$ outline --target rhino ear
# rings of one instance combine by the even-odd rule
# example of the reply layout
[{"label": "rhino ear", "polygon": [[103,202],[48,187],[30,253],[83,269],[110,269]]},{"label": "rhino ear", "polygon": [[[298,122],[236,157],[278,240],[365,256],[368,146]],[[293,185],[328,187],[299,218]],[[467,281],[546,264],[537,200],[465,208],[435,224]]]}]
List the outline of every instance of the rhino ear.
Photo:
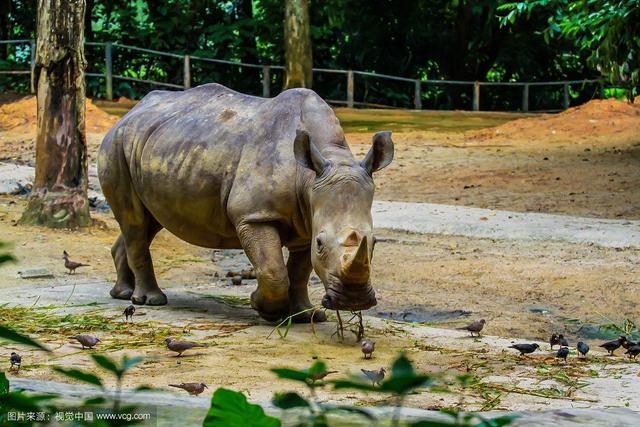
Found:
[{"label": "rhino ear", "polygon": [[361,166],[370,174],[382,169],[392,162],[394,155],[394,145],[391,136],[391,132],[387,131],[377,132],[373,137],[373,142],[371,148],[361,163]]},{"label": "rhino ear", "polygon": [[297,162],[302,166],[315,171],[317,176],[320,176],[323,172],[328,167],[329,163],[322,155],[315,145],[310,140],[309,134],[303,130],[296,130],[296,137],[294,143],[294,155]]}]

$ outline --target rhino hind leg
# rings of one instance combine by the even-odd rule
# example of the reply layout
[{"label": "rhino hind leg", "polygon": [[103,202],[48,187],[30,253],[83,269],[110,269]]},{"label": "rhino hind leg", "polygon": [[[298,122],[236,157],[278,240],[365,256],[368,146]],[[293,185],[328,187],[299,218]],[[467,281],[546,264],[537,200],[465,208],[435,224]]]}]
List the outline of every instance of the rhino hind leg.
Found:
[{"label": "rhino hind leg", "polygon": [[278,321],[289,314],[289,279],[282,252],[282,247],[280,237],[276,227],[268,223],[248,223],[237,227],[238,234],[244,251],[255,269],[258,287],[251,295],[251,305],[263,319],[270,321]]},{"label": "rhino hind leg", "polygon": [[129,300],[134,292],[135,284],[135,276],[128,264],[124,237],[121,233],[113,245],[111,251],[115,266],[116,267],[117,277],[116,283],[109,293],[113,298]]},{"label": "rhino hind leg", "polygon": [[[301,250],[296,250],[290,249],[287,267],[290,285],[289,290],[289,316],[298,313],[292,320],[296,323],[310,323],[313,317],[313,322],[322,322],[326,321],[326,314],[322,311],[316,311],[310,310],[313,306],[309,300],[308,289],[308,282],[312,269],[310,254],[310,248],[305,248]],[[299,312],[306,311],[303,313]]]},{"label": "rhino hind leg", "polygon": [[126,248],[127,258],[128,264],[135,276],[135,288],[130,300],[135,304],[160,305],[167,305],[167,297],[158,286],[154,271],[150,250],[149,248],[154,237],[163,227],[147,212],[145,212],[145,219],[142,224],[131,225],[127,225],[123,231]]}]

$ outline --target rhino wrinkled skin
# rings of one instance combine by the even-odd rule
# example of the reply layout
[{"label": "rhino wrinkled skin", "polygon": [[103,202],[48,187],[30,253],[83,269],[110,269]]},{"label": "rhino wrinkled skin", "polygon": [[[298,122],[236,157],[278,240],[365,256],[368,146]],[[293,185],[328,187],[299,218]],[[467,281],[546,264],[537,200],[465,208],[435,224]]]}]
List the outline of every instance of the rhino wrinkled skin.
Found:
[{"label": "rhino wrinkled skin", "polygon": [[[209,84],[181,92],[155,91],[147,95],[110,130],[101,145],[98,159],[99,179],[106,198],[120,226],[121,233],[111,249],[118,277],[110,293],[113,298],[129,299],[136,304],[163,305],[168,300],[157,284],[149,248],[155,235],[163,228],[189,243],[210,248],[243,248],[255,269],[258,286],[251,296],[251,304],[263,318],[273,321],[312,307],[308,295],[308,278],[313,268],[326,287],[322,305],[327,309],[362,310],[377,304],[370,282],[371,262],[374,243],[371,212],[374,189],[372,174],[392,162],[394,150],[390,132],[375,133],[371,150],[361,162],[353,158],[335,113],[315,92],[305,89],[288,90],[271,99],[243,95],[217,84]],[[294,319],[300,322],[309,321],[312,315],[308,312]],[[282,246],[288,247],[289,256],[285,263]],[[324,314],[316,311],[314,320],[324,320]]]}]

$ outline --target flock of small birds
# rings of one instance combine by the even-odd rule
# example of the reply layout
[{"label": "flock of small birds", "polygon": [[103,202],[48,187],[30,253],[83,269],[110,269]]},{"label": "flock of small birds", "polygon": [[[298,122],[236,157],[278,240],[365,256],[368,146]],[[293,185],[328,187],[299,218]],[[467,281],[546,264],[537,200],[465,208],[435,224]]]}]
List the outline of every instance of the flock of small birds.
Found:
[{"label": "flock of small birds", "polygon": [[[633,360],[640,354],[640,342],[629,341],[625,336],[621,336],[617,339],[603,343],[599,346],[608,351],[609,355],[613,356],[615,351],[621,347],[628,351],[624,352]],[[177,353],[176,357],[180,357],[185,352],[194,348],[206,348],[206,344],[187,341],[180,341],[168,337],[165,341],[168,350]],[[549,343],[552,351],[555,345],[561,347],[557,350],[555,358],[566,362],[570,352],[568,342],[564,335],[553,333],[550,338]],[[205,383],[189,382],[190,383],[169,384],[169,386],[185,390],[189,395],[196,396],[204,392],[208,387]],[[375,386],[379,386],[385,377],[386,371],[383,366],[376,370],[360,369],[365,377]],[[76,335],[68,338],[75,340],[81,345],[82,349],[92,349],[101,342],[97,336],[87,335]],[[486,324],[485,318],[456,329],[469,331],[472,337],[480,337],[482,331]],[[536,343],[518,343],[507,347],[516,350],[523,356],[533,353],[541,347]],[[64,267],[68,270],[67,274],[74,274],[76,269],[89,265],[70,260],[69,254],[63,250]],[[361,351],[365,359],[371,359],[375,349],[375,342],[366,339],[361,342]],[[10,371],[19,372],[22,361],[21,356],[13,351],[10,356]],[[126,322],[132,322],[136,307],[131,304],[124,309],[123,316]],[[576,344],[576,350],[584,359],[589,351],[589,346],[581,341]],[[311,381],[320,381],[330,374],[337,373],[337,371],[326,371],[315,374],[311,377]]]}]

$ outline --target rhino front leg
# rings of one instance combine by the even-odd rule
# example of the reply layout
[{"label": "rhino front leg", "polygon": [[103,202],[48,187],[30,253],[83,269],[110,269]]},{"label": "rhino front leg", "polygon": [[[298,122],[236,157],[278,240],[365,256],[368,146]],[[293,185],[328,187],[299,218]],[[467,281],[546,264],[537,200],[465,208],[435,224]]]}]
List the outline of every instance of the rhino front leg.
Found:
[{"label": "rhino front leg", "polygon": [[115,286],[111,289],[110,294],[113,298],[129,300],[135,289],[135,277],[130,267],[129,268],[126,252],[126,247],[123,235],[121,233],[112,247],[111,252],[117,272],[117,278]]},{"label": "rhino front leg", "polygon": [[261,317],[269,321],[276,321],[288,315],[289,309],[289,281],[286,267],[284,263],[281,240],[276,227],[268,223],[251,223],[238,226],[238,236],[245,252],[255,269],[258,287],[251,295],[251,304]]},{"label": "rhino front leg", "polygon": [[[291,315],[309,309],[313,307],[309,299],[308,292],[308,282],[312,267],[309,247],[302,249],[290,249],[287,263],[287,267],[290,284],[289,293],[290,302],[289,305],[289,314]],[[293,321],[297,323],[310,323],[313,315],[313,322],[321,322],[326,321],[326,314],[322,311],[308,311],[294,317]]]}]

